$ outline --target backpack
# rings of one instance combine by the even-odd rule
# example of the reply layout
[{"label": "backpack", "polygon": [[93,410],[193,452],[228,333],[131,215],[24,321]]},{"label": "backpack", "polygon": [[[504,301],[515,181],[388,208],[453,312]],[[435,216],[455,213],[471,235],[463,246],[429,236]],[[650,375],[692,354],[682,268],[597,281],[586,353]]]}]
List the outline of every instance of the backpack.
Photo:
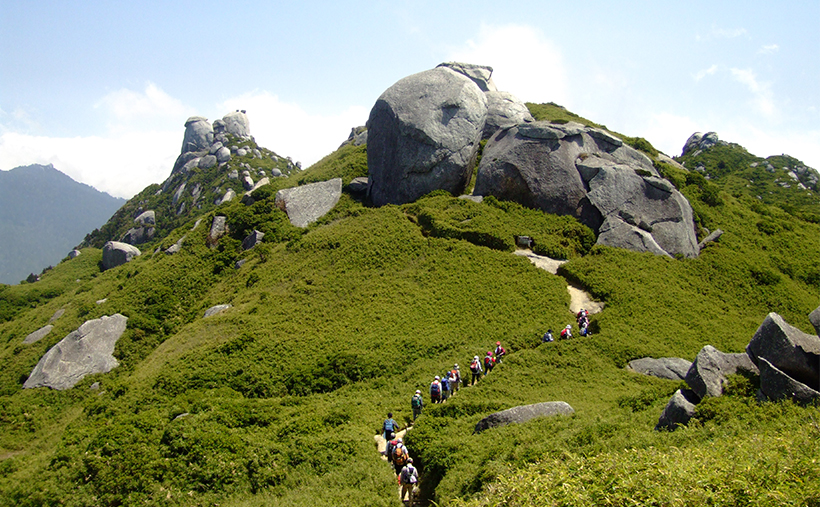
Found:
[{"label": "backpack", "polygon": [[560,337],[564,339],[568,338],[567,337],[567,330],[565,329],[563,329],[560,334]]},{"label": "backpack", "polygon": [[395,429],[395,424],[393,420],[391,419],[386,419],[384,422],[383,426],[383,430],[386,432],[393,432]]},{"label": "backpack", "polygon": [[473,373],[477,373],[481,370],[479,370],[480,365],[478,361],[479,360],[473,360],[470,365],[471,372]]},{"label": "backpack", "polygon": [[422,402],[422,397],[418,395],[414,395],[411,400],[411,407],[415,409],[421,408]]},{"label": "backpack", "polygon": [[493,358],[490,356],[486,356],[484,360],[485,368],[490,369],[488,368],[492,368],[493,364]]},{"label": "backpack", "polygon": [[432,398],[433,397],[437,397],[440,395],[441,391],[441,384],[437,382],[433,382],[431,385],[430,390]]},{"label": "backpack", "polygon": [[393,451],[393,462],[400,465],[404,465],[406,462],[408,457],[406,448],[402,445],[397,445]]}]

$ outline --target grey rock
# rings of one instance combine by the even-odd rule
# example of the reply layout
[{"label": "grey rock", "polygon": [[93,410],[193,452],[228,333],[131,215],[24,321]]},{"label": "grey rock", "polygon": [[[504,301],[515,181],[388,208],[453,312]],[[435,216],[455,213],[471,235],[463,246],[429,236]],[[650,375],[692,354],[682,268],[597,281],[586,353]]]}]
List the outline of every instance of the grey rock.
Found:
[{"label": "grey rock", "polygon": [[222,198],[218,200],[217,204],[220,205],[231,201],[236,195],[235,191],[233,189],[229,188],[225,193]]},{"label": "grey rock", "polygon": [[155,234],[155,227],[138,227],[129,229],[121,239],[121,242],[130,244],[131,245],[139,245],[151,241]]},{"label": "grey rock", "polygon": [[49,320],[49,323],[55,322],[57,320],[65,313],[65,309],[58,309],[52,316]]},{"label": "grey rock", "polygon": [[143,226],[148,225],[154,226],[156,223],[155,211],[151,210],[147,210],[142,213],[135,218],[134,221],[136,223]]},{"label": "grey rock", "polygon": [[479,88],[482,92],[491,92],[498,91],[491,78],[493,70],[492,67],[458,62],[447,62],[438,65],[437,68],[446,68],[462,75],[473,81]]},{"label": "grey rock", "polygon": [[[346,145],[351,144],[355,146],[359,146],[367,143],[368,131],[366,126],[353,127],[347,140],[340,145],[340,148]],[[274,162],[278,159],[274,158]]]},{"label": "grey rock", "polygon": [[598,233],[598,244],[651,252],[660,255],[695,257],[698,252],[691,204],[669,182],[657,177],[657,172],[648,158],[606,132],[572,123],[562,125],[545,122],[530,122],[499,131],[486,145],[478,170],[474,194],[509,200],[550,213],[574,216]]},{"label": "grey rock", "polygon": [[230,179],[237,179],[239,178],[239,174],[237,169],[233,169],[229,172],[228,177]]},{"label": "grey rock", "polygon": [[241,202],[247,206],[251,205],[256,201],[253,197],[253,193],[258,189],[264,186],[269,184],[270,180],[266,177],[261,179],[247,191],[245,193],[242,198]]},{"label": "grey rock", "polygon": [[262,158],[262,155],[259,149],[255,149],[254,148],[253,153],[254,158]]},{"label": "grey rock", "polygon": [[211,146],[208,152],[211,155],[216,155],[216,154],[220,149],[224,147],[222,142],[216,141],[211,145]]},{"label": "grey rock", "polygon": [[192,197],[192,203],[195,204],[198,200],[201,194],[201,184],[197,183],[191,193]]},{"label": "grey rock", "polygon": [[104,298],[99,300],[98,299],[95,303],[98,305],[101,305],[107,302],[108,298]]},{"label": "grey rock", "polygon": [[241,269],[242,266],[246,263],[246,259],[240,259],[235,262],[234,268],[237,270]]},{"label": "grey rock", "polygon": [[368,184],[368,177],[356,177],[347,185],[347,189],[351,194],[362,195],[366,193]]},{"label": "grey rock", "polygon": [[760,392],[770,400],[774,400],[791,399],[799,403],[807,404],[820,399],[820,392],[792,378],[788,375],[780,370],[765,358],[759,358],[760,374]]},{"label": "grey rock", "polygon": [[183,244],[186,238],[186,236],[182,236],[178,241],[165,250],[165,253],[170,255],[178,253],[180,251]]},{"label": "grey rock", "polygon": [[104,270],[110,269],[121,265],[131,261],[135,257],[142,255],[139,249],[132,245],[120,242],[108,241],[103,247],[102,261]]},{"label": "grey rock", "polygon": [[775,313],[769,313],[752,338],[746,349],[747,353],[753,362],[759,365],[760,358],[765,358],[778,369],[794,379],[805,384],[815,390],[820,390],[820,337],[807,334],[785,322],[782,317]]},{"label": "grey rock", "polygon": [[306,227],[323,216],[334,207],[341,197],[342,182],[341,178],[335,178],[328,181],[309,184],[297,187],[279,190],[275,197],[275,205],[284,211],[293,225],[299,227]]},{"label": "grey rock", "polygon": [[[195,152],[185,152],[179,155],[175,162],[173,169],[171,174],[173,175],[179,172],[187,172],[190,168],[183,170],[184,167],[188,167],[187,164],[192,160],[199,157],[199,152],[193,151]],[[194,167],[196,166],[194,163]]]},{"label": "grey rock", "polygon": [[200,218],[196,220],[195,223],[190,230],[192,231],[196,229],[200,224],[202,220],[201,218]]},{"label": "grey rock", "polygon": [[255,230],[243,240],[242,245],[242,250],[248,250],[261,243],[265,233]]},{"label": "grey rock", "polygon": [[182,183],[177,189],[174,194],[172,198],[172,205],[175,206],[179,201],[185,189],[186,185],[185,183]]},{"label": "grey rock", "polygon": [[185,123],[185,132],[181,152],[182,153],[205,150],[209,149],[213,142],[214,136],[213,128],[206,118],[195,116],[188,119]]},{"label": "grey rock", "polygon": [[721,229],[717,229],[711,233],[698,244],[698,251],[702,250],[708,243],[714,242],[718,240],[722,236],[723,232]]},{"label": "grey rock", "polygon": [[538,417],[561,415],[570,415],[574,413],[574,410],[568,403],[561,401],[555,402],[546,402],[516,407],[492,414],[486,417],[477,423],[474,430],[475,433],[479,433],[485,430],[496,427],[504,426],[511,423],[523,423]]},{"label": "grey rock", "polygon": [[218,163],[221,164],[225,163],[231,160],[231,151],[223,146],[215,153],[216,158]]},{"label": "grey rock", "polygon": [[368,137],[369,197],[376,206],[411,202],[432,191],[442,189],[458,196],[470,180],[487,114],[487,100],[484,94],[472,80],[445,67],[439,67],[403,78],[386,90],[372,108],[368,122]]},{"label": "grey rock", "polygon": [[215,245],[219,238],[220,238],[227,232],[226,217],[221,215],[218,215],[214,217],[211,228],[209,232],[208,238],[208,242],[213,245]]},{"label": "grey rock", "polygon": [[81,251],[76,249],[73,249],[73,250],[69,252],[67,256],[69,259],[73,259],[81,255]]},{"label": "grey rock", "polygon": [[678,389],[673,395],[663,411],[655,428],[656,431],[661,430],[673,430],[682,425],[687,424],[695,412],[695,406],[698,402],[697,396],[689,390],[683,390]]},{"label": "grey rock", "polygon": [[243,175],[242,180],[243,186],[246,191],[249,191],[254,188],[254,182],[250,175]]},{"label": "grey rock", "polygon": [[747,355],[743,353],[724,353],[707,344],[702,348],[686,375],[685,380],[688,385],[700,399],[708,396],[717,397],[722,395],[724,385],[727,381],[727,375],[741,373],[758,374],[758,370]]},{"label": "grey rock", "polygon": [[630,361],[627,366],[627,369],[642,374],[670,380],[684,380],[688,371],[693,363],[681,358],[672,357],[660,358],[653,358],[647,357]]},{"label": "grey rock", "polygon": [[507,92],[490,91],[485,94],[488,102],[488,112],[482,137],[484,139],[488,139],[499,130],[527,122],[533,122],[534,120],[525,104],[513,95]]},{"label": "grey rock", "polygon": [[100,388],[101,387],[99,382],[93,382],[89,388],[91,390],[99,390]]},{"label": "grey rock", "polygon": [[226,132],[241,138],[246,139],[250,138],[250,130],[248,116],[242,111],[236,111],[231,113],[226,114],[222,119],[225,125]]},{"label": "grey rock", "polygon": [[205,313],[203,318],[207,318],[222,312],[232,307],[232,305],[228,304],[219,304],[221,305],[216,305],[207,309]]},{"label": "grey rock", "polygon": [[69,389],[88,374],[106,373],[119,365],[118,361],[112,355],[117,341],[125,330],[127,318],[119,314],[115,314],[86,322],[55,345],[42,357],[24,384],[22,388],[48,387],[59,390]]},{"label": "grey rock", "polygon": [[478,203],[482,203],[483,201],[483,196],[477,195],[463,195],[459,196],[459,199],[463,199],[472,201]]},{"label": "grey rock", "polygon": [[186,208],[186,204],[185,202],[181,203],[181,204],[176,212],[177,215],[181,215],[185,212]]},{"label": "grey rock", "polygon": [[222,119],[218,119],[213,122],[213,128],[216,140],[217,139],[222,143],[226,142],[222,139],[227,139],[225,135],[226,129],[226,124]]},{"label": "grey rock", "polygon": [[213,167],[217,165],[218,160],[216,156],[212,155],[207,155],[201,158],[200,158],[198,163],[198,167],[202,169],[208,169]]},{"label": "grey rock", "polygon": [[682,150],[682,156],[690,152],[707,149],[720,143],[718,136],[715,132],[709,132],[705,134],[698,132],[696,132],[688,138]]},{"label": "grey rock", "polygon": [[283,174],[280,169],[276,168],[273,168],[271,171],[271,176],[276,177],[281,177]]},{"label": "grey rock", "polygon": [[23,344],[31,344],[36,342],[43,338],[50,333],[53,328],[53,325],[49,324],[31,333],[23,340]]},{"label": "grey rock", "polygon": [[236,152],[237,157],[244,157],[248,154],[248,150],[244,148],[239,148]]},{"label": "grey rock", "polygon": [[820,335],[820,306],[812,312],[809,316],[809,320],[816,330],[818,335]]},{"label": "grey rock", "polygon": [[192,158],[181,167],[180,173],[186,174],[192,171],[199,166],[200,160],[201,162],[201,157],[196,157]]}]

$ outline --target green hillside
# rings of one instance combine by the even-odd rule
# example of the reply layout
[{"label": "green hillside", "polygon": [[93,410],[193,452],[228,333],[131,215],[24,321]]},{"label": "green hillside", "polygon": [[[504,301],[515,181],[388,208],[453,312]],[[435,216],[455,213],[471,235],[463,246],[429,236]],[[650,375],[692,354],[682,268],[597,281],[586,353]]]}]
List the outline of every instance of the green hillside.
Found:
[{"label": "green hillside", "polygon": [[[719,228],[726,232],[695,259],[673,259],[594,245],[594,233],[579,222],[487,198],[481,204],[437,192],[408,205],[371,208],[346,193],[333,211],[306,229],[294,228],[272,202],[277,188],[342,176],[344,183],[367,174],[366,147],[345,146],[310,168],[255,191],[253,206],[232,202],[182,214],[130,263],[101,273],[101,242],[120,234],[138,206],[160,206],[167,195],[150,186],[89,239],[81,257],[62,262],[36,283],[0,289],[0,506],[70,505],[397,506],[395,476],[376,452],[374,438],[389,410],[403,426],[410,420],[410,395],[458,362],[466,378],[469,359],[502,341],[510,354],[490,375],[442,405],[429,405],[405,439],[421,472],[424,498],[440,505],[820,505],[819,408],[754,401],[755,387],[744,377],[733,378],[729,395],[701,403],[692,425],[675,432],[654,432],[658,416],[679,383],[625,372],[626,362],[644,356],[693,358],[706,343],[726,352],[741,352],[770,310],[797,327],[814,332],[806,316],[820,304],[820,226],[802,201],[792,207],[758,198],[734,183],[748,161],[726,158],[726,177],[710,177],[659,163],[659,168],[692,202],[701,233]],[[20,389],[42,354],[86,320],[120,312],[130,319],[114,353],[122,365],[107,374],[90,376],[68,391]],[[572,322],[566,282],[579,284],[607,306],[593,318],[594,336],[541,344],[541,334]],[[575,414],[473,433],[475,424],[490,413],[522,404],[561,400],[573,406]],[[540,254],[569,259],[556,277],[513,254],[515,235],[533,236]],[[226,215],[231,233],[210,249],[205,238],[215,213]],[[47,337],[31,345],[21,344],[26,335],[46,324],[58,308],[67,310]],[[255,228],[266,233],[263,244],[242,253],[240,239]],[[149,253],[172,244],[187,234],[179,254]],[[226,303],[232,308],[203,320],[208,307]],[[219,195],[203,173],[203,189]]]}]

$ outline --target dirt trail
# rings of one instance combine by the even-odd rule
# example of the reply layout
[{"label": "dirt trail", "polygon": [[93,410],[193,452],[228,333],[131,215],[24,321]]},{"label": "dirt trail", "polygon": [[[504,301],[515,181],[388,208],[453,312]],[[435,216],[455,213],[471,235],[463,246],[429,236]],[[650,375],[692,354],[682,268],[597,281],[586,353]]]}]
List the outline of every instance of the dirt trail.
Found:
[{"label": "dirt trail", "polygon": [[[576,315],[581,308],[585,309],[591,314],[596,314],[603,310],[605,303],[592,300],[591,296],[580,288],[572,284],[568,284],[567,289],[570,295],[571,299],[569,311]],[[568,261],[552,259],[548,257],[538,255],[529,250],[516,250],[515,255],[527,257],[536,267],[557,275],[558,267]]]}]

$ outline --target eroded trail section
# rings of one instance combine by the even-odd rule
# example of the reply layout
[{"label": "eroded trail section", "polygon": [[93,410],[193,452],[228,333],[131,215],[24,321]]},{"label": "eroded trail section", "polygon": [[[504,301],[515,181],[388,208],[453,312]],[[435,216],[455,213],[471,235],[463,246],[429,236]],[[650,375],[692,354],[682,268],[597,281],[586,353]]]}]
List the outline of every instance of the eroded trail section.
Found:
[{"label": "eroded trail section", "polygon": [[[603,310],[605,303],[593,300],[589,294],[580,288],[568,283],[567,287],[571,300],[569,310],[575,315],[581,308],[585,309],[591,314],[596,314]],[[558,260],[535,254],[530,250],[518,250],[514,252],[517,255],[526,257],[537,267],[545,270],[552,274],[557,275],[558,267],[568,261],[562,260]]]}]

